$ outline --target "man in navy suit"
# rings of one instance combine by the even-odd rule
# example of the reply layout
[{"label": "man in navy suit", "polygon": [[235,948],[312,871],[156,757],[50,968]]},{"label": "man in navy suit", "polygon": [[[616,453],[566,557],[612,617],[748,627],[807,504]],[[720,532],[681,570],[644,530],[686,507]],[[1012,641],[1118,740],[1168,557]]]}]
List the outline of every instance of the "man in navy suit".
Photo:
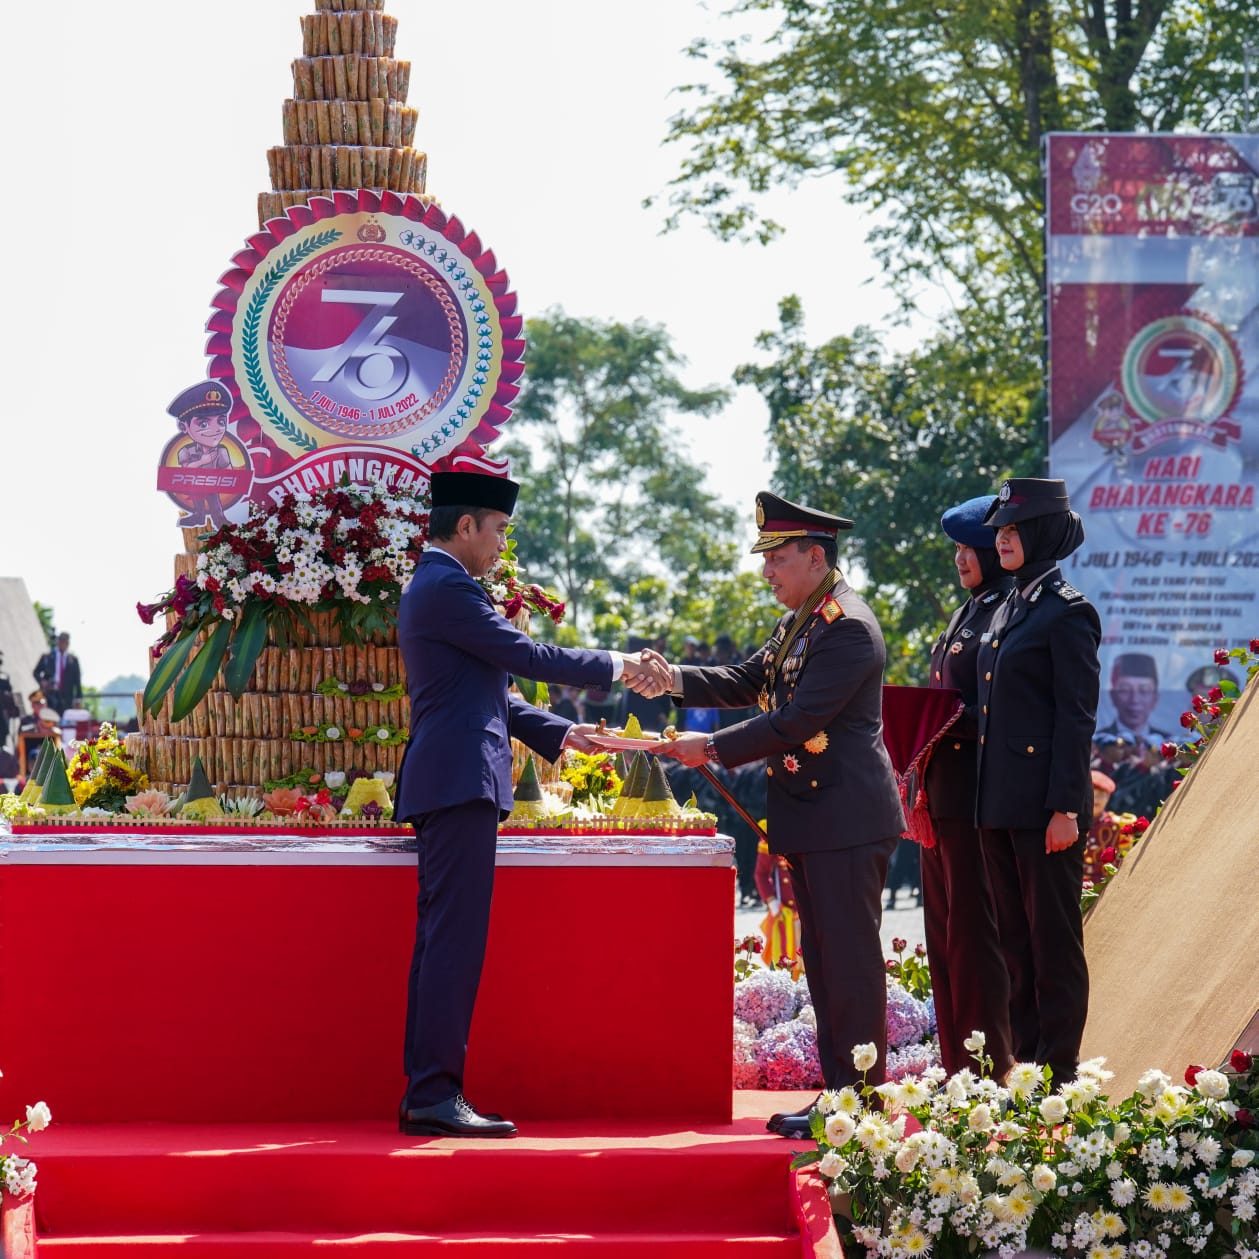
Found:
[{"label": "man in navy suit", "polygon": [[607,688],[620,677],[630,686],[647,686],[656,670],[638,656],[550,646],[516,630],[493,606],[477,579],[490,571],[502,550],[519,487],[505,478],[475,473],[433,473],[429,544],[399,605],[399,640],[408,679],[412,729],[400,773],[396,816],[415,825],[419,867],[416,940],[410,974],[404,1062],[409,1084],[399,1112],[399,1129],[410,1135],[509,1137],[517,1132],[510,1120],[476,1111],[462,1095],[467,1042],[486,947],[498,825],[513,803],[511,737],[517,738],[550,761],[567,745],[590,751],[583,728],[507,693],[511,675],[581,688]]}]

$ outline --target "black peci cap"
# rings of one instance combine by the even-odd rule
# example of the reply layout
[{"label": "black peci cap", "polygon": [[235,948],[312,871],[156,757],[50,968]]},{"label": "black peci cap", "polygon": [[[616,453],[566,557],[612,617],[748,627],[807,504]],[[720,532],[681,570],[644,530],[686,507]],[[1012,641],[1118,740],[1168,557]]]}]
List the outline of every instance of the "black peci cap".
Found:
[{"label": "black peci cap", "polygon": [[758,537],[750,552],[754,554],[772,550],[792,540],[802,538],[835,539],[839,531],[853,528],[851,520],[789,502],[769,492],[761,492],[756,497],[756,521],[759,531]]},{"label": "black peci cap", "polygon": [[1064,513],[1071,509],[1065,481],[1058,479],[1026,478],[1011,478],[1004,482],[991,508],[983,520],[984,525],[995,528],[1039,517]]},{"label": "black peci cap", "polygon": [[432,507],[480,507],[499,511],[510,516],[514,511],[520,486],[509,478],[474,472],[433,472],[431,478]]}]

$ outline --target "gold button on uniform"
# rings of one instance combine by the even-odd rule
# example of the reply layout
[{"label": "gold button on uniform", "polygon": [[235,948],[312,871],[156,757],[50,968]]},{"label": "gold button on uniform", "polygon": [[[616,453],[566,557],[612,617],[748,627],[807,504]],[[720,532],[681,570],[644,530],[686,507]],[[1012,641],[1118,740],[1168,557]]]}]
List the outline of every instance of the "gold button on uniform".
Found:
[{"label": "gold button on uniform", "polygon": [[941,673],[938,669],[935,673],[936,680],[941,680]]},{"label": "gold button on uniform", "polygon": [[768,766],[767,769],[767,776],[773,776],[773,766]]},{"label": "gold button on uniform", "polygon": [[985,738],[981,734],[979,742],[982,746],[985,742]]},{"label": "gold button on uniform", "polygon": [[986,715],[988,712],[988,706],[984,705],[982,709],[983,714]]},{"label": "gold button on uniform", "polygon": [[960,750],[961,744],[956,741],[953,745],[953,750]]},{"label": "gold button on uniform", "polygon": [[1028,745],[1026,750],[1028,754],[1032,754],[1036,751],[1033,745]]},{"label": "gold button on uniform", "polygon": [[817,788],[818,784],[817,780],[811,780],[811,788]]},{"label": "gold button on uniform", "polygon": [[992,646],[994,649],[998,647],[1000,641],[994,638],[992,641]]},{"label": "gold button on uniform", "polygon": [[992,673],[990,671],[985,674],[985,681],[990,681],[992,677]]}]

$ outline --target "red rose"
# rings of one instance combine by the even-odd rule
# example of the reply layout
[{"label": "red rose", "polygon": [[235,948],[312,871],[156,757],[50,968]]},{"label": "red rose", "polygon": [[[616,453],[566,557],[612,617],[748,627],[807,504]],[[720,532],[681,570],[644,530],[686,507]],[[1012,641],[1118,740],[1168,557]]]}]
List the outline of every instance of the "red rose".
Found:
[{"label": "red rose", "polygon": [[1250,1129],[1256,1126],[1255,1119],[1252,1112],[1247,1108],[1239,1108],[1235,1116],[1236,1121],[1243,1129]]},{"label": "red rose", "polygon": [[1179,748],[1177,744],[1170,742],[1164,742],[1160,748],[1161,755],[1167,760],[1171,760],[1175,759],[1179,752]]},{"label": "red rose", "polygon": [[1259,639],[1252,639],[1249,643],[1249,650],[1253,653],[1259,654]]},{"label": "red rose", "polygon": [[1171,790],[1175,790],[1179,788],[1182,784],[1184,780],[1182,779],[1178,779],[1173,781],[1171,785]]},{"label": "red rose", "polygon": [[1209,700],[1217,702],[1223,699],[1223,692],[1220,686],[1214,686],[1209,690],[1208,695]]},{"label": "red rose", "polygon": [[1239,1049],[1233,1051],[1230,1057],[1230,1064],[1233,1070],[1239,1073],[1243,1073],[1249,1071],[1253,1063],[1253,1056],[1243,1051]]},{"label": "red rose", "polygon": [[1223,649],[1216,649],[1214,653],[1214,660],[1216,664],[1222,666],[1227,664],[1229,660],[1229,655],[1227,650]]},{"label": "red rose", "polygon": [[1191,712],[1183,712],[1180,718],[1180,723],[1184,729],[1193,729],[1196,724],[1196,715]]},{"label": "red rose", "polygon": [[1196,1080],[1199,1073],[1205,1069],[1202,1065],[1192,1064],[1186,1068],[1184,1077],[1188,1086],[1192,1087],[1196,1084]]},{"label": "red rose", "polygon": [[1191,704],[1194,712],[1200,713],[1206,708],[1206,699],[1201,695],[1194,695]]},{"label": "red rose", "polygon": [[895,953],[900,954],[907,948],[907,941],[902,938],[893,938],[892,943],[892,948]]},{"label": "red rose", "polygon": [[920,943],[915,946],[914,952],[916,957],[923,958],[926,956],[926,947]]},{"label": "red rose", "polygon": [[1113,846],[1109,846],[1102,851],[1101,858],[1103,865],[1108,864],[1112,864],[1116,861],[1117,854],[1116,850]]},{"label": "red rose", "polygon": [[884,963],[887,971],[894,973],[898,970],[899,964],[897,961],[889,959]]}]

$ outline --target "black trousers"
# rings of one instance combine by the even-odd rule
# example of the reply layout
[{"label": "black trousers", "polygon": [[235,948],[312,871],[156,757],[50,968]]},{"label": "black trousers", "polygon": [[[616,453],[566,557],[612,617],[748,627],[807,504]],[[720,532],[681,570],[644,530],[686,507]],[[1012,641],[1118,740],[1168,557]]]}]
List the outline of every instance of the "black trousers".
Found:
[{"label": "black trousers", "polygon": [[485,954],[494,877],[499,810],[492,801],[478,800],[413,818],[418,847],[418,890],[416,938],[410,970],[403,1065],[408,1079],[405,1103],[409,1109],[436,1105],[462,1091],[468,1038]]},{"label": "black trousers", "polygon": [[1012,1064],[1009,982],[978,834],[973,824],[967,820],[932,818],[937,845],[921,851],[921,884],[924,901],[924,928],[943,1066],[951,1075],[963,1068],[977,1069],[971,1054],[962,1043],[977,1029],[986,1035],[986,1053],[993,1061],[994,1078],[1001,1078]]},{"label": "black trousers", "polygon": [[1061,852],[1046,854],[1044,827],[1033,830],[980,830],[979,835],[1010,984],[1010,1020],[1013,1052],[1018,1059],[1051,1065],[1058,1085],[1074,1077],[1087,1013],[1089,984],[1080,907],[1084,846],[1080,841]]},{"label": "black trousers", "polygon": [[882,895],[888,864],[898,840],[891,838],[850,848],[790,854],[791,879],[800,918],[805,973],[817,1020],[818,1050],[825,1087],[834,1089],[861,1082],[862,1074],[853,1066],[852,1051],[856,1044],[874,1043],[879,1059],[865,1078],[874,1086],[884,1081],[886,1060],[886,974],[880,935]]}]

